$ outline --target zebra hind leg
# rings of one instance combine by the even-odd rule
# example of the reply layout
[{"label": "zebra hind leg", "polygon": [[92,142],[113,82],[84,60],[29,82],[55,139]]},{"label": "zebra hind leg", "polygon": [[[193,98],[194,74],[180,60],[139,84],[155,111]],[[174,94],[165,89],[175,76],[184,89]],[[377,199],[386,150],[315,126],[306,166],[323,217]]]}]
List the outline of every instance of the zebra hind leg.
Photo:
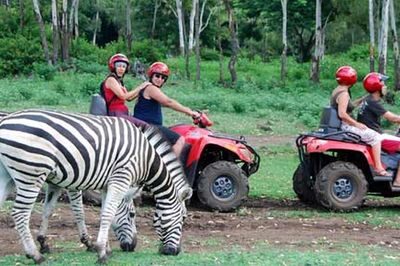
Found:
[{"label": "zebra hind leg", "polygon": [[48,228],[49,218],[52,213],[54,209],[58,199],[62,191],[61,188],[51,184],[48,184],[48,187],[46,191],[46,195],[44,204],[41,224],[37,238],[38,243],[39,241],[40,247],[40,252],[43,253],[50,253],[50,248],[48,244],[46,243],[47,237],[46,238]]},{"label": "zebra hind leg", "polygon": [[33,259],[37,265],[45,261],[45,257],[39,252],[32,236],[29,226],[30,219],[32,210],[44,180],[44,179],[38,181],[37,179],[35,183],[20,183],[16,184],[17,189],[15,202],[11,214],[13,218],[15,223],[15,227],[18,232],[25,251],[27,257]]},{"label": "zebra hind leg", "polygon": [[93,245],[85,223],[85,217],[83,205],[82,195],[82,191],[68,191],[68,194],[70,202],[71,209],[74,215],[75,221],[78,227],[80,238],[81,243],[82,243],[87,247],[87,251],[94,252],[95,250],[94,245]]}]

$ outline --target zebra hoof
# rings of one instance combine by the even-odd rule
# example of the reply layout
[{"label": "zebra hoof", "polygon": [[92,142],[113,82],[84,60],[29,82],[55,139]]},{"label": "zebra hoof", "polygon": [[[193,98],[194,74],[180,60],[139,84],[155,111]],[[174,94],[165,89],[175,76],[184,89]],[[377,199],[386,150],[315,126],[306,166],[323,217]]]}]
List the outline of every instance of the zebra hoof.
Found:
[{"label": "zebra hoof", "polygon": [[44,254],[45,253],[50,253],[50,248],[48,244],[46,244],[46,237],[42,235],[39,235],[37,238],[38,243],[39,241],[40,247],[40,253]]},{"label": "zebra hoof", "polygon": [[26,257],[30,259],[33,259],[35,263],[36,264],[40,264],[44,262],[45,261],[45,257],[41,254],[40,254],[36,256],[28,255],[27,253]]},{"label": "zebra hoof", "polygon": [[97,261],[97,264],[101,264],[102,265],[107,264],[108,258],[107,256],[102,256],[104,257],[99,257]]},{"label": "zebra hoof", "polygon": [[93,246],[95,245],[87,245],[87,247],[86,251],[89,252],[96,252],[97,251],[95,247]]},{"label": "zebra hoof", "polygon": [[125,252],[131,251],[129,252],[135,251],[136,246],[137,242],[136,236],[132,241],[132,243],[124,242],[120,244],[120,248],[121,246],[122,251],[127,251]]},{"label": "zebra hoof", "polygon": [[40,253],[44,254],[49,253],[51,253],[49,245],[45,244],[46,245],[42,245],[40,249]]},{"label": "zebra hoof", "polygon": [[180,252],[180,247],[176,247],[171,245],[166,244],[168,245],[163,245],[160,249],[160,253],[164,255],[171,255],[175,256],[179,254]]}]

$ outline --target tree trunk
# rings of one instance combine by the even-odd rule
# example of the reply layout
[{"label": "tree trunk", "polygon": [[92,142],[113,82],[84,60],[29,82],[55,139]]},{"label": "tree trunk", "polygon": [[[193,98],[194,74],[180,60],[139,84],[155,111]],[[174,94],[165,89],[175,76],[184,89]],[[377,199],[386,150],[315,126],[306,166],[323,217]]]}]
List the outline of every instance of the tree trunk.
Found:
[{"label": "tree trunk", "polygon": [[236,65],[237,59],[237,55],[239,51],[239,43],[237,35],[237,27],[236,22],[234,16],[234,11],[230,0],[224,0],[224,3],[227,11],[229,27],[231,40],[231,48],[232,52],[230,60],[228,66],[231,76],[231,85],[235,87],[237,80]]},{"label": "tree trunk", "polygon": [[321,12],[321,8],[322,0],[316,0],[316,23],[315,42],[315,46],[314,55],[312,58],[311,80],[316,83],[319,83],[320,73],[320,69],[319,69],[321,57],[322,47],[322,33]]},{"label": "tree trunk", "polygon": [[370,40],[370,50],[369,48],[370,56],[370,72],[374,72],[374,62],[375,44],[375,32],[374,19],[373,4],[374,0],[369,0],[369,22]]},{"label": "tree trunk", "polygon": [[126,37],[128,54],[130,54],[131,53],[132,37],[131,17],[131,0],[126,0]]},{"label": "tree trunk", "polygon": [[196,7],[195,5],[196,11],[195,26],[196,32],[195,36],[196,44],[196,81],[199,81],[200,79],[200,11],[199,0],[195,0],[196,2]]},{"label": "tree trunk", "polygon": [[24,0],[19,0],[19,6],[20,22],[20,30],[22,31],[24,29],[25,23],[25,13]]},{"label": "tree trunk", "polygon": [[282,38],[283,48],[281,58],[281,79],[284,83],[285,82],[287,74],[287,0],[281,0],[282,10],[283,19],[282,26]]},{"label": "tree trunk", "polygon": [[152,27],[151,34],[151,38],[154,39],[155,33],[155,29],[157,17],[158,8],[160,7],[161,1],[159,0],[155,0],[154,10],[153,15]]},{"label": "tree trunk", "polygon": [[[195,8],[197,8],[197,4],[199,0],[192,0],[192,7],[189,20],[189,26],[188,43],[188,47],[189,53],[191,53],[193,49],[194,40],[195,30],[195,19],[197,19],[197,12],[200,12]],[[197,26],[196,27],[197,29]]]},{"label": "tree trunk", "polygon": [[41,41],[43,50],[44,50],[44,55],[46,62],[50,65],[51,65],[51,61],[49,55],[49,50],[45,32],[45,29],[41,14],[38,0],[33,0],[33,4],[36,17],[37,21],[39,25]]},{"label": "tree trunk", "polygon": [[67,62],[69,59],[69,40],[68,23],[67,19],[68,17],[67,8],[68,0],[63,0],[62,9],[61,26],[60,24],[61,32],[61,50],[62,58],[63,62]]},{"label": "tree trunk", "polygon": [[177,15],[179,32],[179,44],[181,55],[184,55],[185,53],[185,47],[184,28],[184,18],[183,13],[182,0],[176,0]]},{"label": "tree trunk", "polygon": [[78,38],[79,36],[79,25],[78,16],[79,4],[79,0],[77,0],[75,8],[74,17],[75,15],[74,24],[75,38]]},{"label": "tree trunk", "polygon": [[69,16],[69,20],[68,27],[69,36],[72,38],[74,35],[74,20],[75,16],[74,15],[76,7],[77,1],[78,0],[72,0]]},{"label": "tree trunk", "polygon": [[57,0],[52,0],[52,27],[53,47],[53,54],[52,58],[53,64],[57,64],[58,60],[59,48],[59,29],[57,12]]},{"label": "tree trunk", "polygon": [[224,78],[224,60],[222,44],[222,31],[220,17],[220,10],[218,10],[217,19],[216,24],[217,22],[217,40],[219,52],[219,82],[221,85],[222,83],[224,87],[226,86]]},{"label": "tree trunk", "polygon": [[93,36],[92,40],[92,44],[95,45],[96,45],[96,41],[97,33],[99,25],[99,0],[96,0],[96,9],[95,24]]},{"label": "tree trunk", "polygon": [[399,62],[400,58],[399,53],[399,48],[397,30],[396,26],[395,13],[394,5],[393,0],[390,0],[390,15],[391,29],[393,41],[394,64],[394,70],[395,80],[394,78],[395,85],[394,83],[395,90],[400,90],[400,69]]},{"label": "tree trunk", "polygon": [[380,40],[381,45],[381,49],[379,52],[379,63],[378,72],[382,74],[386,74],[387,53],[387,48],[388,28],[389,7],[389,0],[382,0],[382,9],[381,38],[381,42]]}]

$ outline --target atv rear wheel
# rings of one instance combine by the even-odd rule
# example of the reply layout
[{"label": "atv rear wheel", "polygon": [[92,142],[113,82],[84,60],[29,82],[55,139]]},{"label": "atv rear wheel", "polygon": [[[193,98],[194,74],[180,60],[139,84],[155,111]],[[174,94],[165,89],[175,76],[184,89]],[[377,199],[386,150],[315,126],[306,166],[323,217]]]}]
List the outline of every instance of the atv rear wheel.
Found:
[{"label": "atv rear wheel", "polygon": [[293,189],[300,201],[307,203],[315,203],[316,201],[315,193],[313,189],[313,185],[310,176],[306,176],[306,172],[303,168],[302,164],[300,164],[297,168],[293,175]]},{"label": "atv rear wheel", "polygon": [[229,211],[234,209],[241,205],[242,203],[247,197],[249,190],[248,179],[243,171],[235,163],[227,161],[217,161],[204,168],[199,178],[197,186],[197,195],[201,203],[213,210],[225,211]]},{"label": "atv rear wheel", "polygon": [[349,211],[358,209],[362,204],[367,192],[367,182],[362,171],[353,164],[348,162],[336,161],[325,166],[317,175],[314,188],[317,201],[325,208],[336,211]]}]

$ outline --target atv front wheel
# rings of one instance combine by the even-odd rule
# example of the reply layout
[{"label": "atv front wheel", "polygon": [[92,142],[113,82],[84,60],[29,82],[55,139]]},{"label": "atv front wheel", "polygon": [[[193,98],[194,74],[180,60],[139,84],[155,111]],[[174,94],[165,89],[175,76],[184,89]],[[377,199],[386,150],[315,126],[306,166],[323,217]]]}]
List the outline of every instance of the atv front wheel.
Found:
[{"label": "atv front wheel", "polygon": [[316,201],[315,193],[313,189],[313,185],[310,176],[306,176],[305,169],[304,171],[303,167],[301,163],[297,168],[293,175],[293,189],[300,201],[304,202],[305,203],[315,203]]},{"label": "atv front wheel", "polygon": [[327,165],[318,173],[314,187],[317,201],[325,208],[336,211],[349,211],[358,209],[362,204],[367,192],[367,182],[362,171],[353,164],[348,162],[336,161]]},{"label": "atv front wheel", "polygon": [[213,210],[225,211],[229,211],[234,209],[241,205],[242,203],[247,197],[249,191],[248,180],[242,169],[239,168],[235,163],[227,161],[217,161],[204,168],[199,178],[197,186],[197,195],[201,203]]}]

